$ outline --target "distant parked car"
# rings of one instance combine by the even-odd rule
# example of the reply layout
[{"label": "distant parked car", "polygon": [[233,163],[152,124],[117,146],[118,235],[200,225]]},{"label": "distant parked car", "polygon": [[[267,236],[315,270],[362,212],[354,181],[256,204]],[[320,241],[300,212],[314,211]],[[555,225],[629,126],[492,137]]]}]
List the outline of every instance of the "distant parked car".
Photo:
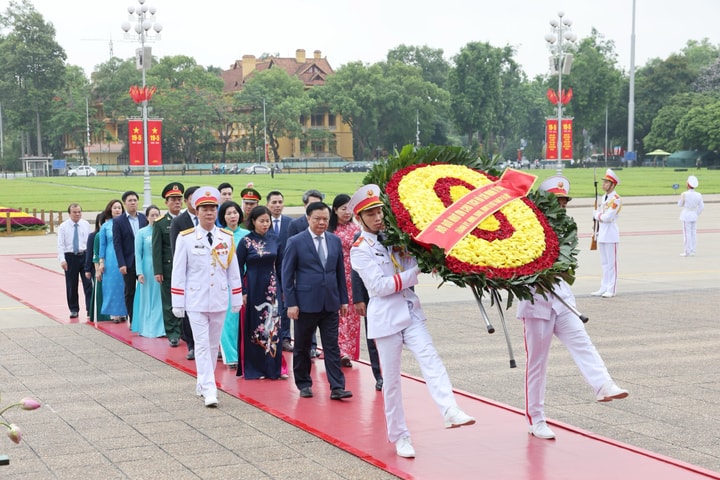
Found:
[{"label": "distant parked car", "polygon": [[67,173],[68,176],[97,176],[97,170],[90,166],[81,165],[73,168],[69,169]]},{"label": "distant parked car", "polygon": [[345,172],[368,172],[372,169],[372,165],[368,163],[360,162],[351,162],[346,164],[341,168]]},{"label": "distant parked car", "polygon": [[256,164],[250,166],[245,169],[245,173],[248,174],[269,174],[271,173],[271,169],[269,166]]}]

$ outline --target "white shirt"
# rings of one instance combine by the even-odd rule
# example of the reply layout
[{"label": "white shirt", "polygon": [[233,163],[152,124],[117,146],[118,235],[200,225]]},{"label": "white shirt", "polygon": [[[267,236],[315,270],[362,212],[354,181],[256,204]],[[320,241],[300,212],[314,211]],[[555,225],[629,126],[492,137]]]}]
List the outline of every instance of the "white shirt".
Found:
[{"label": "white shirt", "polygon": [[[73,253],[73,240],[75,224],[71,219],[66,219],[59,227],[57,233],[57,257],[60,262],[65,262],[65,253]],[[83,219],[78,220],[78,228],[79,252],[85,252],[87,245],[88,236],[90,232],[90,223]]]}]

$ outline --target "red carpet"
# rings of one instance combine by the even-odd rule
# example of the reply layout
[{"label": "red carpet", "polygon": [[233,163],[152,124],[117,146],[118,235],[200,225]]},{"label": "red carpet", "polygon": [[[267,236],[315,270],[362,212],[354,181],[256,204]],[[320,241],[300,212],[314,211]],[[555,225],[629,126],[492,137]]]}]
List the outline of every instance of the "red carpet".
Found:
[{"label": "red carpet", "polygon": [[[394,447],[386,439],[381,393],[374,391],[374,380],[369,366],[358,362],[352,369],[344,369],[348,388],[355,396],[347,401],[330,401],[322,360],[315,360],[313,372],[315,398],[300,398],[292,380],[267,380],[247,381],[235,377],[235,372],[220,364],[216,373],[218,384],[223,391],[311,433],[401,478],[432,479],[449,478],[553,479],[606,479],[615,477],[621,464],[623,478],[651,478],[657,480],[720,479],[720,474],[604,438],[568,425],[550,422],[558,438],[554,441],[540,440],[526,434],[523,412],[468,393],[456,392],[460,407],[478,420],[474,426],[444,430],[441,416],[431,399],[423,382],[413,377],[404,377],[403,390],[407,419],[418,458],[406,459],[395,456]],[[59,322],[68,323],[63,279],[60,274],[31,264],[32,255],[20,257],[0,256],[0,270],[12,273],[0,276],[0,291]],[[102,322],[93,327],[190,375],[195,375],[195,362],[185,360],[186,348],[170,348],[166,339],[148,339],[131,334],[125,324]],[[188,395],[194,394],[194,387],[189,384]]]}]

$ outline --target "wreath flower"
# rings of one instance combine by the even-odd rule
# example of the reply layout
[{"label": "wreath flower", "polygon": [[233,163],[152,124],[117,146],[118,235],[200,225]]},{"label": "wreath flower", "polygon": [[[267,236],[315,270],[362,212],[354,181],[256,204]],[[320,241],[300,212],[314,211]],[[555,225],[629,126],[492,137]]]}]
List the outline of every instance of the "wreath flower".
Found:
[{"label": "wreath flower", "polygon": [[560,277],[572,284],[576,265],[576,226],[558,205],[555,197],[539,191],[508,202],[497,211],[484,219],[447,251],[435,245],[423,244],[416,239],[423,230],[445,212],[448,207],[469,192],[498,181],[492,160],[472,158],[468,151],[455,147],[429,147],[416,150],[409,146],[398,155],[375,167],[365,178],[365,183],[384,185],[385,215],[388,244],[405,246],[415,255],[422,270],[427,273],[434,272],[444,280],[463,286],[470,286],[476,295],[482,295],[482,291],[508,290],[508,307],[514,298],[530,299],[534,291],[545,293]]}]

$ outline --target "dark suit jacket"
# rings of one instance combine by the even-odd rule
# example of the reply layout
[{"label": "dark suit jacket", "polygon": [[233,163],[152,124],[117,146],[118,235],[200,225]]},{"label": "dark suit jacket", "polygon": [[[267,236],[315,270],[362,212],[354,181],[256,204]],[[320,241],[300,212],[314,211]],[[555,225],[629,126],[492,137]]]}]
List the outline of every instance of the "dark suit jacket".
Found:
[{"label": "dark suit jacket", "polygon": [[288,238],[292,237],[298,233],[307,230],[309,226],[307,217],[304,213],[303,215],[293,220],[290,224],[288,230]]},{"label": "dark suit jacket", "polygon": [[174,255],[177,236],[178,236],[180,232],[189,228],[194,228],[195,226],[194,222],[189,212],[186,210],[180,214],[173,219],[171,223],[170,230],[170,235],[169,239],[171,248],[172,255]]},{"label": "dark suit jacket", "polygon": [[315,313],[323,311],[333,312],[339,310],[341,304],[348,304],[348,294],[345,279],[344,264],[341,241],[336,235],[326,231],[325,235],[328,253],[324,270],[321,264],[315,243],[309,231],[305,231],[288,238],[282,265],[282,288],[285,299],[285,307],[291,307],[298,306],[301,312]]},{"label": "dark suit jacket", "polygon": [[[290,225],[295,219],[292,217],[285,215],[281,215],[280,230],[279,234],[280,252],[284,252],[285,247],[287,242]],[[274,217],[271,218],[270,232],[274,232]]]},{"label": "dark suit jacket", "polygon": [[[119,268],[125,266],[133,270],[135,266],[135,251],[134,242],[135,236],[126,213],[124,213],[113,220],[113,242]],[[149,225],[146,216],[142,213],[138,212],[138,217],[139,229]]]},{"label": "dark suit jacket", "polygon": [[153,227],[152,244],[152,251],[153,269],[155,275],[162,275],[169,281],[172,270],[172,253],[170,241],[170,231],[173,218],[170,213],[166,213],[164,216],[156,220]]}]

